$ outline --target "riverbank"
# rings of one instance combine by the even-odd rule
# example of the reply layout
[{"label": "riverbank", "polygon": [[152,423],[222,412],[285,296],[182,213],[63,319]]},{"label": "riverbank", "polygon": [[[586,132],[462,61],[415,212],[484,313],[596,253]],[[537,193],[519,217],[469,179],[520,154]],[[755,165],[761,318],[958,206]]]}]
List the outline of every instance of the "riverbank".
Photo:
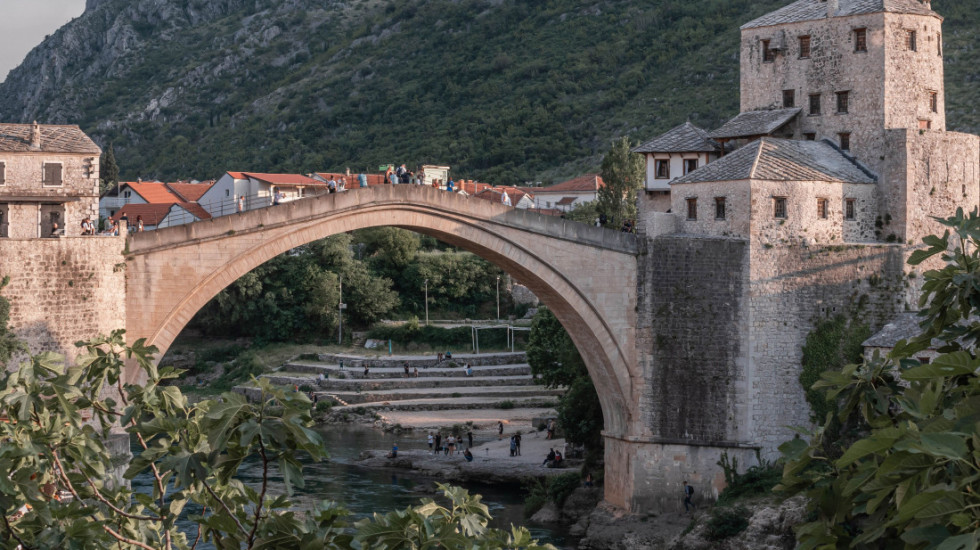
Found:
[{"label": "riverbank", "polygon": [[[386,454],[391,450],[374,450],[361,452],[361,459],[353,463],[357,466],[369,469],[396,470],[456,483],[516,484],[532,478],[550,477],[568,473],[577,473],[580,465],[568,460],[566,468],[547,468],[542,464],[550,449],[564,450],[565,443],[563,439],[546,440],[545,431],[522,434],[521,456],[510,456],[510,433],[505,433],[503,439],[473,446],[472,453],[475,459],[468,463],[461,452],[452,455],[438,454],[423,449],[399,450],[397,458],[387,458]],[[426,436],[426,432],[412,432],[411,437]]]}]

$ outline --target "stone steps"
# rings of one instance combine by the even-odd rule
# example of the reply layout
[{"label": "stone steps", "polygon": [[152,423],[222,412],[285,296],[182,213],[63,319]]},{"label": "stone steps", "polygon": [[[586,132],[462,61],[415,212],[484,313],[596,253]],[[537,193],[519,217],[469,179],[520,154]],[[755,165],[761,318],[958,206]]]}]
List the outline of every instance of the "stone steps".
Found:
[{"label": "stone steps", "polygon": [[377,368],[402,368],[404,364],[408,363],[410,368],[418,367],[420,371],[425,367],[448,366],[452,361],[458,365],[468,363],[474,367],[520,364],[526,362],[526,355],[523,351],[513,353],[477,354],[454,354],[452,359],[444,359],[440,364],[435,356],[385,356],[369,357],[347,354],[318,354],[318,362],[339,365],[342,361],[346,368],[362,369],[366,366],[372,369]]},{"label": "stone steps", "polygon": [[[309,374],[316,375],[323,374],[331,379],[341,375],[349,379],[390,379],[404,376],[404,367],[370,368],[367,377],[363,372],[363,367],[355,368],[346,365],[342,368],[336,364],[328,364],[305,361],[292,361],[285,364],[278,371],[282,373]],[[527,364],[506,364],[497,366],[473,366],[473,377],[486,376],[501,376],[528,375],[532,372]],[[419,378],[432,377],[466,377],[465,369],[461,367],[454,368],[432,367],[419,367]],[[412,378],[415,370],[411,370]]]},{"label": "stone steps", "polygon": [[376,402],[369,402],[344,406],[336,406],[331,409],[332,413],[372,411],[380,412],[397,411],[414,411],[419,410],[426,411],[449,410],[493,409],[502,409],[503,403],[508,403],[508,409],[512,404],[514,408],[552,408],[558,399],[554,397],[521,397],[504,399],[493,397],[462,397],[460,398],[418,399]]},{"label": "stone steps", "polygon": [[463,387],[514,386],[535,386],[539,384],[538,380],[529,375],[491,377],[401,378],[377,379],[338,379],[332,378],[321,381],[316,377],[311,375],[270,374],[262,376],[275,385],[286,386],[311,386],[320,391],[357,392],[405,389]]},{"label": "stone steps", "polygon": [[480,398],[499,398],[503,400],[512,400],[516,398],[557,397],[562,395],[563,391],[558,389],[550,389],[543,386],[494,386],[490,387],[449,387],[440,389],[436,391],[421,389],[390,390],[386,392],[365,392],[361,393],[343,392],[316,392],[321,398],[328,397],[344,404],[354,405],[375,402],[391,402],[407,400],[420,400],[435,401],[441,399]]}]

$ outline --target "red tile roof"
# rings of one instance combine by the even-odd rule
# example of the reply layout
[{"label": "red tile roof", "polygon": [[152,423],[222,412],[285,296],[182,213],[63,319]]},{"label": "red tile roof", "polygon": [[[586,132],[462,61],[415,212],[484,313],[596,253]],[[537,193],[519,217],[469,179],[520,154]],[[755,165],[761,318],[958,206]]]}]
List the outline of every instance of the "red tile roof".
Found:
[{"label": "red tile roof", "polygon": [[600,188],[605,186],[602,177],[597,174],[588,174],[547,187],[533,188],[523,188],[533,194],[544,193],[556,193],[595,192]]},{"label": "red tile roof", "polygon": [[556,206],[567,206],[573,204],[577,199],[577,197],[563,197],[561,200],[556,203]]},{"label": "red tile roof", "polygon": [[227,172],[227,174],[231,176],[233,178],[239,180],[243,180],[247,179],[244,172]]},{"label": "red tile roof", "polygon": [[469,181],[462,180],[454,182],[454,189],[458,192],[462,191],[469,195],[475,195],[493,186],[491,184],[476,182],[471,180]]},{"label": "red tile roof", "polygon": [[144,199],[148,204],[172,204],[180,201],[181,199],[167,188],[167,184],[156,182],[122,182],[120,185],[120,190],[123,186],[127,186]]},{"label": "red tile roof", "polygon": [[325,183],[301,174],[279,174],[257,173],[243,173],[244,176],[272,185],[289,186],[322,186],[326,185]]},{"label": "red tile roof", "polygon": [[137,217],[141,217],[145,226],[155,226],[165,219],[175,205],[183,208],[200,219],[211,219],[211,215],[206,212],[201,206],[195,203],[179,202],[181,203],[157,204],[129,204],[124,206],[110,218],[115,221],[120,220],[124,216],[128,218],[130,226],[134,227],[136,223]]},{"label": "red tile roof", "polygon": [[538,213],[544,215],[559,217],[563,215],[564,211],[558,209],[550,208],[529,208],[528,211]]},{"label": "red tile roof", "polygon": [[214,185],[213,181],[194,184],[190,183],[170,183],[166,184],[167,188],[185,202],[196,202]]}]

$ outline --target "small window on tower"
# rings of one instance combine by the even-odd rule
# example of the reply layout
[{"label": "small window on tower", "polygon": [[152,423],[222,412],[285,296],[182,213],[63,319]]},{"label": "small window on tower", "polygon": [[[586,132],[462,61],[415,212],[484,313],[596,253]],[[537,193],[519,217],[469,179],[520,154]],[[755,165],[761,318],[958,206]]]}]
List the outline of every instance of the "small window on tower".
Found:
[{"label": "small window on tower", "polygon": [[939,57],[943,57],[943,52],[942,37],[941,33],[937,33],[937,52]]},{"label": "small window on tower", "polygon": [[824,198],[817,198],[817,212],[818,218],[823,219],[827,219],[828,215],[828,200]]},{"label": "small window on tower", "polygon": [[930,108],[931,112],[938,113],[938,92],[929,92]]},{"label": "small window on tower", "polygon": [[775,52],[770,48],[771,40],[763,40],[762,44],[763,62],[773,62],[775,58]]},{"label": "small window on tower", "polygon": [[784,197],[774,197],[774,217],[778,219],[787,219],[787,199]]},{"label": "small window on tower", "polygon": [[811,54],[811,36],[799,36],[800,50],[800,54],[799,56],[801,59],[810,58]]},{"label": "small window on tower", "polygon": [[687,208],[687,220],[697,220],[697,198],[686,198]]},{"label": "small window on tower", "polygon": [[815,141],[816,139],[816,133],[809,132],[803,134],[806,141]]},{"label": "small window on tower", "polygon": [[655,179],[670,179],[670,160],[655,160]]},{"label": "small window on tower", "polygon": [[919,129],[922,130],[929,130],[932,128],[931,124],[931,120],[924,119],[920,119],[919,122]]},{"label": "small window on tower", "polygon": [[906,50],[911,51],[917,51],[917,32],[913,30],[907,30],[906,33],[906,41],[905,39]]},{"label": "small window on tower", "polygon": [[795,90],[783,90],[783,108],[791,108],[795,107]]},{"label": "small window on tower", "polygon": [[845,199],[845,219],[851,221],[855,220],[855,199]]},{"label": "small window on tower", "polygon": [[726,197],[715,197],[716,211],[716,220],[726,220]]},{"label": "small window on tower", "polygon": [[0,185],[4,185],[5,183],[5,164],[4,162],[0,162]]},{"label": "small window on tower", "polygon": [[821,115],[821,94],[811,94],[809,97],[809,114],[812,116],[817,116]]},{"label": "small window on tower", "polygon": [[840,147],[842,150],[849,151],[850,149],[850,139],[851,133],[841,133],[837,135],[839,135]]},{"label": "small window on tower", "polygon": [[684,159],[684,173],[685,175],[692,172],[698,168],[698,159]]},{"label": "small window on tower", "polygon": [[837,114],[845,114],[849,112],[849,91],[843,91],[841,92],[837,92]]},{"label": "small window on tower", "polygon": [[867,52],[867,28],[859,28],[854,30],[855,48],[855,52]]}]

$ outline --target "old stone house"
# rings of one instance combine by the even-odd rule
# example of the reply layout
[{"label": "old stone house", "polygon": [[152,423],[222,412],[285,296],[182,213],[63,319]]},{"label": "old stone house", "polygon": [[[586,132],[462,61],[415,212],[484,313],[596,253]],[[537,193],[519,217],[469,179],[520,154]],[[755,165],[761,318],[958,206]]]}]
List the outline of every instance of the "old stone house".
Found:
[{"label": "old stone house", "polygon": [[[688,123],[634,149],[648,155],[647,205],[654,210],[666,211],[662,195],[669,193],[671,211],[682,219],[684,230],[758,237],[772,246],[772,234],[743,233],[737,204],[723,198],[732,187],[731,170],[713,171],[692,165],[678,180],[668,154],[694,157],[693,144],[700,135],[701,150],[715,144],[736,149],[752,145],[760,154],[759,174],[779,165],[781,186],[771,189],[758,184],[740,186],[751,191],[756,214],[781,225],[777,240],[784,242],[814,242],[825,238],[843,242],[899,242],[912,244],[941,229],[931,217],[951,215],[959,205],[970,211],[980,202],[980,137],[946,131],[941,18],[926,0],[800,0],[743,25],[741,43],[741,113],[718,129],[705,133]],[[814,164],[826,161],[849,163],[853,181],[841,181],[855,196],[844,196],[803,177]],[[842,230],[815,237],[811,220],[822,226],[831,221]],[[750,159],[745,151],[726,163],[741,175],[752,172],[733,165]],[[696,196],[698,209],[716,209],[712,216],[702,211],[696,219],[690,214]],[[823,142],[822,146],[803,147],[797,143],[780,144],[780,140]]]},{"label": "old stone house", "polygon": [[86,218],[97,220],[98,213],[100,148],[76,126],[39,125],[35,124],[0,124],[0,238],[26,239],[43,237],[80,235],[82,221]]}]

